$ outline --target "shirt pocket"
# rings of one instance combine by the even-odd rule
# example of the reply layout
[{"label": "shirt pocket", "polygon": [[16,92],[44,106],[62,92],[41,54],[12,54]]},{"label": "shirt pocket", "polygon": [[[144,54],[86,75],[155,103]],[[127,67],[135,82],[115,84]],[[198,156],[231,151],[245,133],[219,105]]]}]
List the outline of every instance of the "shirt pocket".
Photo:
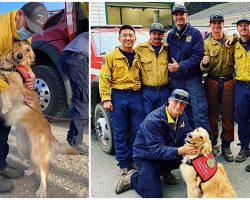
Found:
[{"label": "shirt pocket", "polygon": [[235,53],[234,58],[235,58],[236,70],[236,74],[244,73],[244,66],[245,64],[243,58],[243,54],[239,52],[237,53]]},{"label": "shirt pocket", "polygon": [[168,68],[167,69],[168,66],[168,61],[166,60],[162,60],[160,63],[160,69],[161,73],[165,73],[166,75]]},{"label": "shirt pocket", "polygon": [[228,65],[230,66],[234,65],[234,48],[229,48],[228,51],[227,57]]},{"label": "shirt pocket", "polygon": [[139,81],[140,79],[140,63],[137,61],[136,60],[133,64],[132,68],[131,69],[132,76],[134,80]]},{"label": "shirt pocket", "polygon": [[115,65],[113,73],[113,77],[114,79],[119,78],[123,76],[125,72],[124,66],[120,63],[119,63],[115,64]]},{"label": "shirt pocket", "polygon": [[152,64],[153,60],[149,58],[143,58],[141,59],[142,67],[145,71],[152,71],[152,66],[153,68]]},{"label": "shirt pocket", "polygon": [[213,50],[215,51],[211,51],[209,57],[210,55],[210,63],[213,64],[218,62],[219,56],[220,51],[218,50]]}]

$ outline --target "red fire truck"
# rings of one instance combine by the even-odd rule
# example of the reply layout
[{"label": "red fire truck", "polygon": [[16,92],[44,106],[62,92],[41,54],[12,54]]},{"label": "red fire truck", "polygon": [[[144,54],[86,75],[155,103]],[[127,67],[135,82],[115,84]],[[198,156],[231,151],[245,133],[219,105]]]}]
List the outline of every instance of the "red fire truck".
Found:
[{"label": "red fire truck", "polygon": [[65,2],[65,8],[57,12],[49,18],[43,28],[44,30],[44,36],[34,34],[32,38],[32,47],[36,55],[35,65],[31,68],[37,77],[36,84],[38,91],[42,109],[44,114],[51,116],[64,116],[70,103],[72,94],[68,77],[61,71],[59,61],[60,55],[65,46],[77,35],[88,30],[88,3],[74,2]]}]

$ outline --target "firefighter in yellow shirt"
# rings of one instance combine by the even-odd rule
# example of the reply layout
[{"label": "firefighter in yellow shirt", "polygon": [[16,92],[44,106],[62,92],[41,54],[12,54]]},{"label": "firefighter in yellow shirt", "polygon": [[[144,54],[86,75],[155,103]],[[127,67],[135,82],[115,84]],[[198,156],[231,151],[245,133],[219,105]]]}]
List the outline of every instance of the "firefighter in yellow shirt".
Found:
[{"label": "firefighter in yellow shirt", "polygon": [[221,137],[222,143],[221,147],[223,156],[226,161],[230,162],[234,162],[234,157],[230,148],[231,141],[234,141],[234,96],[235,82],[233,73],[234,69],[234,47],[228,48],[223,43],[230,37],[223,32],[224,21],[224,17],[221,12],[215,11],[210,16],[210,21],[211,34],[204,42],[205,55],[203,58],[201,65],[201,71],[208,74],[205,81],[205,91],[208,103],[208,116],[210,124],[212,129],[212,133],[213,139],[212,138],[213,152],[215,156],[218,153],[220,149],[217,143],[219,133],[218,124],[218,116],[221,110],[222,116],[222,128]]},{"label": "firefighter in yellow shirt", "polygon": [[150,27],[150,37],[149,41],[144,42],[135,47],[135,49],[139,56],[140,60],[142,64],[142,98],[144,107],[145,115],[149,114],[152,111],[163,105],[167,100],[170,94],[168,83],[168,45],[163,39],[165,31],[163,25],[159,23],[152,23]]},{"label": "firefighter in yellow shirt", "polygon": [[[249,146],[250,142],[250,21],[249,17],[241,16],[236,23],[237,27],[240,37],[239,41],[235,45],[235,53],[234,55],[236,72],[235,101],[235,114],[237,119],[238,125],[238,135],[241,147],[240,151],[234,160],[237,162],[242,162],[246,160],[250,155],[250,150]],[[249,170],[250,166],[245,169]]]},{"label": "firefighter in yellow shirt", "polygon": [[[119,41],[121,42],[121,46],[116,48],[106,55],[105,62],[101,68],[99,84],[101,99],[103,103],[103,107],[110,112],[111,121],[114,138],[115,149],[116,153],[116,159],[118,162],[118,166],[122,169],[122,174],[126,174],[130,169],[135,167],[132,157],[132,148],[136,133],[138,131],[140,124],[144,118],[144,113],[141,96],[141,90],[140,71],[141,65],[139,61],[138,56],[133,49],[133,46],[136,39],[135,35],[135,31],[131,25],[123,25],[119,31]],[[130,137],[128,137],[129,125],[131,132]]]},{"label": "firefighter in yellow shirt", "polygon": [[[31,37],[32,33],[42,34],[42,28],[48,17],[48,12],[44,5],[40,3],[36,2],[31,2],[26,4],[18,10],[13,11],[4,14],[0,14],[0,25],[1,29],[0,34],[0,56],[5,55],[12,49],[13,44],[15,40],[26,40],[31,41]],[[5,192],[11,190],[13,187],[13,183],[3,177],[12,178],[18,178],[24,174],[23,170],[15,168],[6,163],[6,159],[9,151],[9,147],[7,142],[9,134],[11,127],[6,127],[3,120],[1,118],[0,123],[0,128],[1,132],[0,137],[0,192]],[[30,69],[30,78],[25,83],[28,88],[32,89],[35,84],[35,76]],[[0,91],[9,86],[6,82],[0,79]],[[32,100],[28,97],[25,97],[25,102],[32,105]]]}]

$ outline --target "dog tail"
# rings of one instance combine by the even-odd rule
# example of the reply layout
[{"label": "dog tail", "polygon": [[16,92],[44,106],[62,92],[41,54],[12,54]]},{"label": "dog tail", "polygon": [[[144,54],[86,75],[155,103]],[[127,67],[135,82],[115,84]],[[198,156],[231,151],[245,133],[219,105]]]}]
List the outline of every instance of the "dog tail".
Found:
[{"label": "dog tail", "polygon": [[79,152],[74,148],[67,143],[59,143],[56,139],[55,137],[52,138],[51,147],[51,152],[54,154],[59,153],[57,154],[68,155],[79,155]]}]

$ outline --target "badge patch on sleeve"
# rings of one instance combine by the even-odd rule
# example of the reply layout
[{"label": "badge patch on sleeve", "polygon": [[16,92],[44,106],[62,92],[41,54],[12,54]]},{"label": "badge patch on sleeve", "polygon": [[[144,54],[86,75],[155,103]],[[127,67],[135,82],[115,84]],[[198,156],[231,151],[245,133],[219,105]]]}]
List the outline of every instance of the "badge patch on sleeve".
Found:
[{"label": "badge patch on sleeve", "polygon": [[202,180],[204,182],[205,182],[212,178],[216,172],[217,170],[217,163],[212,153],[211,153],[207,156],[209,157],[201,156],[200,156],[192,160],[192,164],[194,168]]}]

